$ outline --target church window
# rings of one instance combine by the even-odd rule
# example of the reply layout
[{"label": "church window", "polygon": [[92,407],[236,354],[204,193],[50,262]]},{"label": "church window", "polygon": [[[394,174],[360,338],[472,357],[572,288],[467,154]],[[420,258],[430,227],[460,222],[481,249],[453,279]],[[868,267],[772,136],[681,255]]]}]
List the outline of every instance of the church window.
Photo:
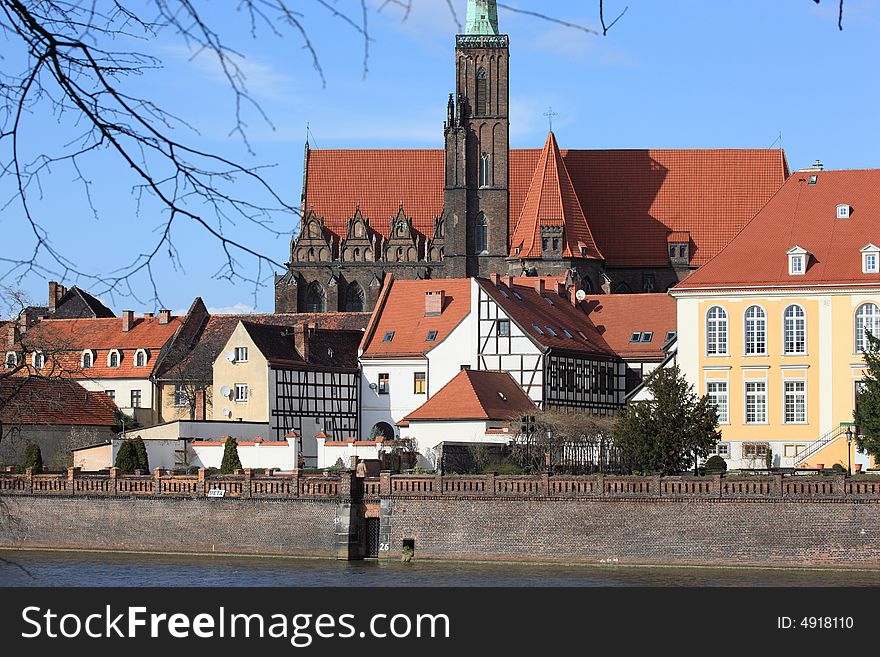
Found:
[{"label": "church window", "polygon": [[554,238],[552,242],[553,249],[554,253],[559,251],[559,240],[558,238]]},{"label": "church window", "polygon": [[326,311],[326,296],[322,286],[317,282],[312,282],[309,286],[307,291],[304,311],[314,313],[322,313]]},{"label": "church window", "polygon": [[489,113],[489,94],[488,73],[484,68],[480,68],[477,75],[477,91],[476,114],[483,117]]},{"label": "church window", "polygon": [[548,238],[542,238],[542,249],[543,251],[547,251],[549,247],[549,242]]},{"label": "church window", "polygon": [[489,153],[482,153],[480,162],[479,181],[479,187],[486,187],[491,185],[491,172],[490,167],[491,161]]},{"label": "church window", "polygon": [[344,311],[349,312],[364,312],[365,308],[365,294],[361,286],[356,282],[352,282],[348,287],[346,293]]},{"label": "church window", "polygon": [[643,273],[643,292],[654,292],[656,287],[655,279],[655,275],[652,273]]},{"label": "church window", "polygon": [[475,255],[488,255],[488,227],[484,215],[481,213],[478,218],[475,228]]}]

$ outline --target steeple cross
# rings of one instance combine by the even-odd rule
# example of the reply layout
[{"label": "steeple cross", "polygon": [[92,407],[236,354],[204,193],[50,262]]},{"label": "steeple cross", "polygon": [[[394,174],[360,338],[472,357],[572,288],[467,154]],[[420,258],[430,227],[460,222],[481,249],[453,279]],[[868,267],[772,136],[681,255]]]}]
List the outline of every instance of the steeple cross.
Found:
[{"label": "steeple cross", "polygon": [[546,117],[548,117],[549,121],[550,132],[554,131],[553,130],[553,118],[559,114],[553,111],[552,105],[544,115]]}]

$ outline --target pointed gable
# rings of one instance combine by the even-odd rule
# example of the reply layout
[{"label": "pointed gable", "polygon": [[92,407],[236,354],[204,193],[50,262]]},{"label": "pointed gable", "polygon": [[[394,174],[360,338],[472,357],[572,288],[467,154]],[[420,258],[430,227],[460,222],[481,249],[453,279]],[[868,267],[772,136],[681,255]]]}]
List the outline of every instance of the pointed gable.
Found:
[{"label": "pointed gable", "polygon": [[511,256],[522,258],[542,258],[542,231],[562,240],[560,256],[569,258],[580,257],[595,259],[604,259],[596,244],[559,149],[554,133],[550,132],[536,167],[511,243]]}]

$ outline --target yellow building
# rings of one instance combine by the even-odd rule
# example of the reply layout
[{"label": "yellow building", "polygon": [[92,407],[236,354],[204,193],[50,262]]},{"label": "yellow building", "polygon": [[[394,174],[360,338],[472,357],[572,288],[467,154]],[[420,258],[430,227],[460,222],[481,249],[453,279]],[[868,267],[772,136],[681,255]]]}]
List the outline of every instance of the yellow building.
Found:
[{"label": "yellow building", "polygon": [[689,380],[718,406],[723,438],[718,450],[732,468],[764,468],[769,450],[774,467],[830,467],[837,462],[854,470],[869,468],[869,458],[855,449],[853,414],[857,388],[864,375],[865,330],[880,335],[880,208],[880,170],[828,171],[817,169],[797,171],[759,213],[721,253],[670,291],[678,305],[678,364]]}]

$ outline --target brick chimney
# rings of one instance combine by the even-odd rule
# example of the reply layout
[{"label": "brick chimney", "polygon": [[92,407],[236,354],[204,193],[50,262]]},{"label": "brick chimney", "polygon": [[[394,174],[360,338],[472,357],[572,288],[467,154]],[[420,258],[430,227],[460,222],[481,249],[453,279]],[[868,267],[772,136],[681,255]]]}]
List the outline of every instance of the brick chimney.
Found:
[{"label": "brick chimney", "polygon": [[499,287],[500,282],[501,278],[500,274],[496,273],[492,273],[490,276],[490,279],[495,287]]},{"label": "brick chimney", "polygon": [[425,316],[438,316],[442,314],[445,300],[445,292],[442,290],[438,291],[430,291],[425,293]]},{"label": "brick chimney", "polygon": [[564,298],[566,289],[565,283],[562,281],[556,281],[556,292],[559,296]]},{"label": "brick chimney", "polygon": [[13,347],[19,342],[20,338],[20,333],[18,325],[14,322],[10,322],[7,327],[7,338],[6,342],[8,347]]},{"label": "brick chimney", "polygon": [[171,311],[167,309],[163,309],[159,311],[159,325],[166,325],[170,322],[171,318]]},{"label": "brick chimney", "polygon": [[199,421],[204,421],[206,418],[206,389],[200,388],[195,391],[194,398],[194,420]]},{"label": "brick chimney", "polygon": [[143,316],[144,316],[144,319],[150,319],[154,317],[154,314],[151,312],[145,312]]},{"label": "brick chimney", "polygon": [[64,286],[59,284],[55,281],[49,281],[48,286],[48,305],[50,313],[54,313],[57,309],[57,305],[66,293],[68,289]]},{"label": "brick chimney", "polygon": [[294,339],[296,351],[304,361],[308,361],[309,355],[309,327],[304,323],[299,323],[294,326]]},{"label": "brick chimney", "polygon": [[514,284],[514,277],[511,275],[506,275],[508,276],[504,277],[503,281],[508,288],[512,289],[512,288]]},{"label": "brick chimney", "polygon": [[545,282],[543,278],[540,277],[535,280],[535,290],[539,295],[543,295],[545,291]]},{"label": "brick chimney", "polygon": [[122,312],[122,332],[128,332],[132,329],[134,321],[134,312],[130,310],[126,310]]}]

